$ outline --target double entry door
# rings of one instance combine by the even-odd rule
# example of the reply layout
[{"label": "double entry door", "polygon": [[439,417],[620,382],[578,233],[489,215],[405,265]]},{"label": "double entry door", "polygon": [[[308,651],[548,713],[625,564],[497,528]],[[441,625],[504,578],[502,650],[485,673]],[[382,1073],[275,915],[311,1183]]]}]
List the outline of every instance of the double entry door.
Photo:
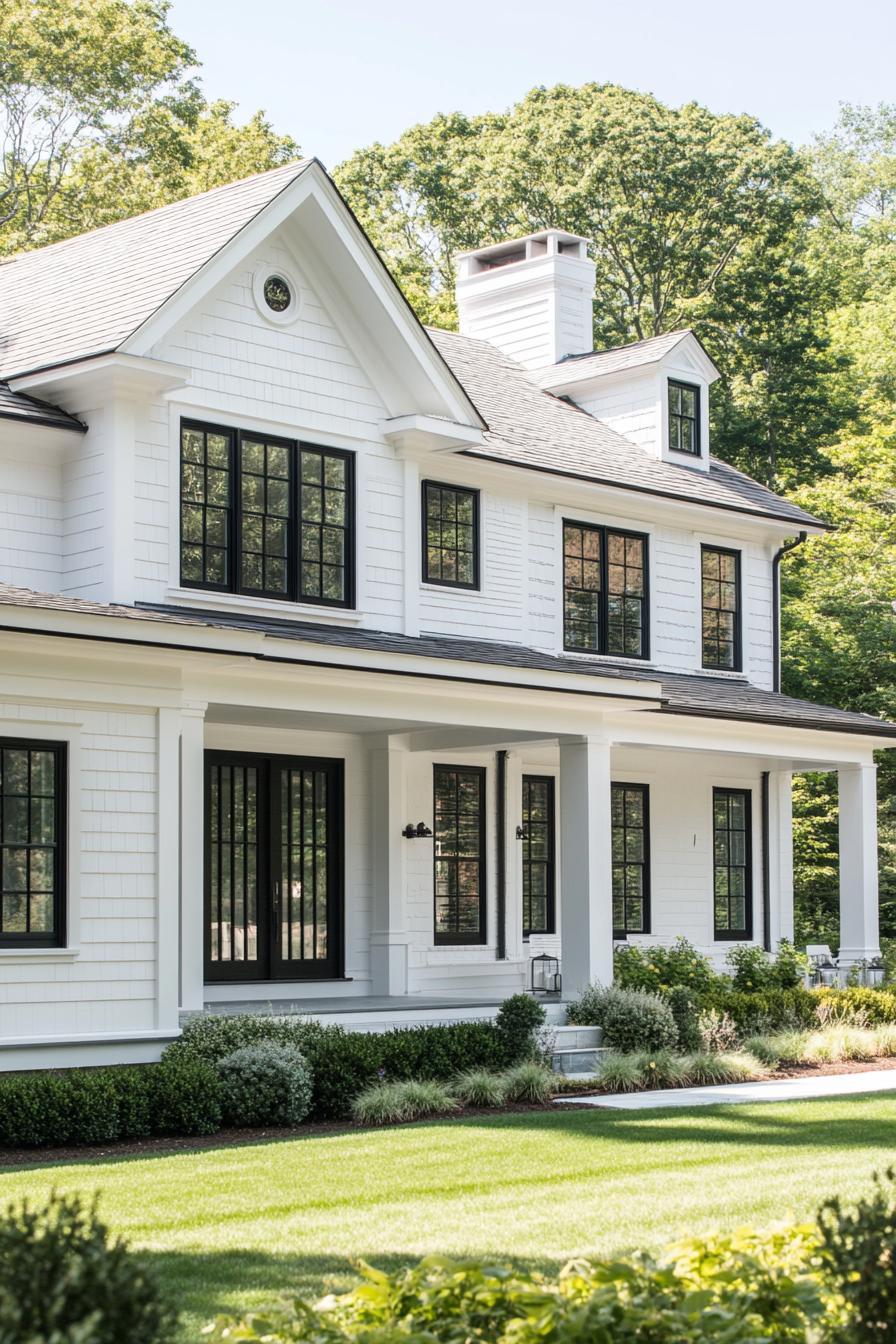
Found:
[{"label": "double entry door", "polygon": [[208,981],[251,981],[334,978],[342,974],[343,870],[343,762],[330,759],[209,751],[205,763],[205,973]]}]

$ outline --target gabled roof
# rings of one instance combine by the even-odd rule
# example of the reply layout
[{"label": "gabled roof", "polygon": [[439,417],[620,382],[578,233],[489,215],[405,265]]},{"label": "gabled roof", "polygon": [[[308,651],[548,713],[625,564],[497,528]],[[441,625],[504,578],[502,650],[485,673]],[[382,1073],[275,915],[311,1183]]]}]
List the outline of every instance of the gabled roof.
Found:
[{"label": "gabled roof", "polygon": [[146,320],[269,203],[309,168],[311,159],[293,163],[60,242],[14,256],[0,263],[0,377],[6,378],[116,350]]},{"label": "gabled roof", "polygon": [[488,425],[483,447],[466,449],[466,454],[558,475],[777,520],[795,527],[826,527],[818,519],[725,463],[712,458],[708,472],[699,472],[651,457],[632,442],[586,412],[535,386],[525,369],[488,342],[432,328],[430,334],[446,360],[469,393]]},{"label": "gabled roof", "polygon": [[718,375],[718,370],[693,331],[689,329],[680,330],[602,351],[593,351],[567,356],[557,364],[532,372],[529,376],[543,388],[586,381],[597,376],[626,371],[658,363],[684,341],[691,340],[697,343],[702,354]]},{"label": "gabled roof", "polygon": [[63,410],[53,405],[22,393],[14,392],[6,383],[0,382],[0,419],[19,420],[34,424],[72,430],[83,433],[87,427],[80,421]]},{"label": "gabled roof", "polygon": [[[133,607],[39,592],[0,583],[0,628],[35,631],[34,624],[16,627],[3,609],[25,608],[44,612],[115,618],[132,627],[133,637],[119,626],[100,638],[140,643],[140,630],[153,623],[170,626],[178,648],[189,649],[190,629],[249,632],[302,646],[328,646],[346,651],[355,650],[509,669],[555,672],[579,678],[652,684],[657,694],[642,695],[644,711],[858,734],[884,738],[896,738],[896,724],[868,715],[816,704],[759,688],[742,678],[722,678],[706,674],[665,672],[636,663],[605,662],[552,654],[517,644],[433,635],[414,636],[257,615],[146,604]],[[64,637],[67,632],[48,625],[41,630]],[[303,656],[297,648],[296,660]]]}]

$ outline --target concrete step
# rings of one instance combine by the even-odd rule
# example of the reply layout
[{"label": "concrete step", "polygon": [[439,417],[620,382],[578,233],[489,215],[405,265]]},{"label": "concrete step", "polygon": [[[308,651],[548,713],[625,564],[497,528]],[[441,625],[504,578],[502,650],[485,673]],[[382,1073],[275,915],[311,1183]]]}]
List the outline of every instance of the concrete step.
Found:
[{"label": "concrete step", "polygon": [[603,1042],[602,1028],[597,1027],[569,1026],[562,1025],[552,1027],[555,1051],[560,1052],[570,1049],[585,1048],[595,1048],[601,1046]]},{"label": "concrete step", "polygon": [[577,1077],[584,1075],[590,1077],[599,1074],[602,1058],[610,1052],[608,1048],[599,1046],[568,1049],[553,1052],[551,1060],[551,1065],[554,1072]]}]

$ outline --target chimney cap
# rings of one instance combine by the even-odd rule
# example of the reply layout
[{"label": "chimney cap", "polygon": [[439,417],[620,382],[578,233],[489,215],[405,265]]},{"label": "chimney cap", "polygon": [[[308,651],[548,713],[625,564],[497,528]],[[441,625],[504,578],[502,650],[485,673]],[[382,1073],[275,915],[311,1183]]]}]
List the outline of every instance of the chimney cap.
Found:
[{"label": "chimney cap", "polygon": [[548,228],[533,233],[493,244],[463,251],[456,254],[457,261],[472,259],[483,264],[485,269],[548,255],[567,255],[587,260],[587,238],[562,229]]}]

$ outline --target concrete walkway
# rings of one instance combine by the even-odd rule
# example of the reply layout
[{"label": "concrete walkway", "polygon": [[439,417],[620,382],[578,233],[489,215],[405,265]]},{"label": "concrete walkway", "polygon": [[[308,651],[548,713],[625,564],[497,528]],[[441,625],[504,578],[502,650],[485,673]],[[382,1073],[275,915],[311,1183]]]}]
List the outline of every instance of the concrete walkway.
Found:
[{"label": "concrete walkway", "polygon": [[625,1110],[644,1110],[653,1108],[688,1107],[735,1103],[775,1102],[855,1095],[875,1092],[896,1091],[896,1069],[851,1073],[712,1086],[647,1091],[636,1093],[578,1097],[572,1096],[555,1099],[555,1104],[587,1106]]}]

